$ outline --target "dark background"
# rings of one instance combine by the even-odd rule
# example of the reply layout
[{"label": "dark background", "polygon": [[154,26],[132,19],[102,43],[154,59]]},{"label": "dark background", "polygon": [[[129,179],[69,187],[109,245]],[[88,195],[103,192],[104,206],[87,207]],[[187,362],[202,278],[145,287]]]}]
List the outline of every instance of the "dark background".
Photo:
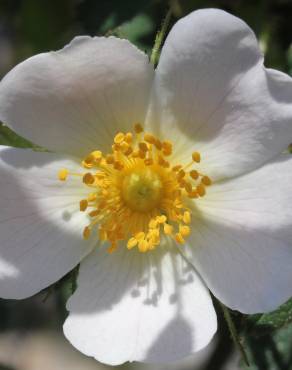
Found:
[{"label": "dark background", "polygon": [[[0,78],[15,65],[26,58],[37,53],[61,48],[75,36],[80,34],[99,35],[114,35],[128,39],[150,55],[156,34],[170,5],[173,14],[171,24],[189,12],[199,8],[214,7],[224,9],[246,21],[255,32],[266,57],[265,65],[292,74],[292,0],[226,0],[222,1],[178,0],[168,1],[162,0],[6,0],[0,0]],[[36,343],[40,343],[43,338],[47,338],[47,333],[53,333],[53,341],[61,336],[62,323],[66,315],[65,302],[70,292],[74,276],[69,275],[56,285],[32,298],[22,301],[8,301],[0,300],[0,370],[6,369],[41,370],[78,370],[97,369],[96,364],[88,365],[86,361],[79,365],[76,357],[75,366],[57,363],[46,366],[51,360],[50,355],[35,344],[31,348],[25,347],[28,338],[33,338],[37,335]],[[257,315],[249,319],[233,312],[233,318],[242,337],[252,365],[251,370],[292,370],[292,327],[286,324],[291,320],[286,320],[284,326],[265,324],[260,327],[255,324]],[[200,370],[235,370],[241,368],[239,356],[234,350],[226,325],[218,308],[219,320],[219,329],[216,341],[206,358],[204,365],[200,366]],[[7,127],[0,124],[0,144],[25,147],[31,144],[13,134]],[[39,369],[34,366],[32,359],[37,357],[37,351],[42,354]],[[191,361],[187,367],[178,364],[176,368],[197,369]],[[64,350],[64,358],[70,355]],[[61,339],[59,347],[65,346]],[[49,348],[51,341],[45,342]],[[132,365],[127,368],[137,369]],[[58,355],[52,352],[51,357]]]}]

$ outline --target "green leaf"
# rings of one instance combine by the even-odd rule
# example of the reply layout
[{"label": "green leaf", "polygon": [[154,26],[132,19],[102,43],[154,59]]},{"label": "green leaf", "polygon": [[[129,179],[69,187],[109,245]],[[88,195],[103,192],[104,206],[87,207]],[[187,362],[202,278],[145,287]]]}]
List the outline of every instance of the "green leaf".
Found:
[{"label": "green leaf", "polygon": [[0,124],[0,145],[10,146],[15,147],[23,147],[21,148],[30,147],[34,147],[32,146],[34,145],[25,139],[19,136],[11,130],[6,126],[1,123]]},{"label": "green leaf", "polygon": [[252,315],[247,318],[248,327],[248,331],[252,331],[258,335],[278,329],[283,327],[292,322],[292,298],[286,302],[286,303],[282,305],[276,310],[272,312],[264,314]]},{"label": "green leaf", "polygon": [[[286,327],[282,327],[282,328],[260,336],[252,335],[245,336],[245,342],[248,355],[250,362],[250,366],[247,370],[292,370],[292,355],[291,351],[292,333],[292,326],[291,324]],[[247,369],[242,361],[241,366],[242,369]]]}]

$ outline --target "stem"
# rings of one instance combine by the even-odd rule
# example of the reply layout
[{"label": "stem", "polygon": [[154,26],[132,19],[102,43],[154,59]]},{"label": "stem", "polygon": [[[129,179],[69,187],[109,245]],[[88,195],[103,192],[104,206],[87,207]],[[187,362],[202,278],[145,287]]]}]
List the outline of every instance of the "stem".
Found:
[{"label": "stem", "polygon": [[232,318],[229,310],[224,304],[219,301],[218,301],[223,312],[224,317],[231,335],[231,337],[235,345],[238,349],[246,366],[250,366],[246,352],[241,342]]},{"label": "stem", "polygon": [[157,33],[151,55],[150,60],[151,63],[155,66],[156,66],[159,58],[159,55],[162,43],[166,35],[167,29],[168,29],[172,14],[172,9],[170,8],[167,13],[162,23],[161,30]]}]

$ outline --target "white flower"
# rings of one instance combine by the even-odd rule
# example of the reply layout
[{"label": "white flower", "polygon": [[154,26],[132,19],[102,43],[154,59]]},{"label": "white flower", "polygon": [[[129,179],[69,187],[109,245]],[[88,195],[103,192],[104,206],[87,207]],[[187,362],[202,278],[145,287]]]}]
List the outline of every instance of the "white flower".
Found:
[{"label": "white flower", "polygon": [[220,10],[209,9],[197,11],[177,22],[168,36],[162,51],[158,68],[154,71],[146,56],[127,41],[114,38],[77,37],[61,51],[37,55],[16,66],[2,81],[0,87],[0,119],[21,135],[55,153],[1,147],[0,169],[0,274],[1,278],[0,295],[5,298],[23,298],[32,295],[58,280],[80,262],[78,288],[68,303],[69,315],[64,326],[65,336],[81,351],[105,363],[118,364],[127,361],[168,362],[193,353],[207,345],[216,330],[216,317],[208,289],[227,306],[245,313],[272,311],[292,294],[292,191],[292,158],[282,153],[292,140],[292,81],[286,74],[265,68],[254,34],[244,22]]}]

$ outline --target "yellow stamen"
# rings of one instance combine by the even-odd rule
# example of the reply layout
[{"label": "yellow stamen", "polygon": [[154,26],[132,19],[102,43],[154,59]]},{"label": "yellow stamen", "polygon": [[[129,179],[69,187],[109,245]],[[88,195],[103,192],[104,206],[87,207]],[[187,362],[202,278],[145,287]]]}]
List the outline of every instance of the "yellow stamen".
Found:
[{"label": "yellow stamen", "polygon": [[[105,154],[98,150],[90,152],[82,161],[82,165],[85,169],[81,174],[70,172],[70,176],[80,176],[84,185],[88,187],[88,195],[78,203],[81,212],[86,212],[90,224],[83,229],[83,238],[87,239],[95,234],[104,243],[108,244],[108,252],[112,253],[121,245],[120,241],[125,240],[126,248],[130,250],[135,248],[142,253],[152,251],[160,245],[163,238],[173,239],[177,243],[182,245],[191,232],[191,218],[190,203],[194,202],[196,198],[205,196],[207,187],[212,184],[211,179],[193,167],[201,160],[199,152],[192,153],[192,161],[185,163],[173,163],[173,142],[166,140],[162,141],[151,133],[146,133],[142,136],[143,128],[138,122],[134,128],[134,135],[130,132],[124,133],[119,131],[114,137],[110,152]],[[61,169],[58,174],[59,180],[65,181],[69,174],[68,169]]]}]

